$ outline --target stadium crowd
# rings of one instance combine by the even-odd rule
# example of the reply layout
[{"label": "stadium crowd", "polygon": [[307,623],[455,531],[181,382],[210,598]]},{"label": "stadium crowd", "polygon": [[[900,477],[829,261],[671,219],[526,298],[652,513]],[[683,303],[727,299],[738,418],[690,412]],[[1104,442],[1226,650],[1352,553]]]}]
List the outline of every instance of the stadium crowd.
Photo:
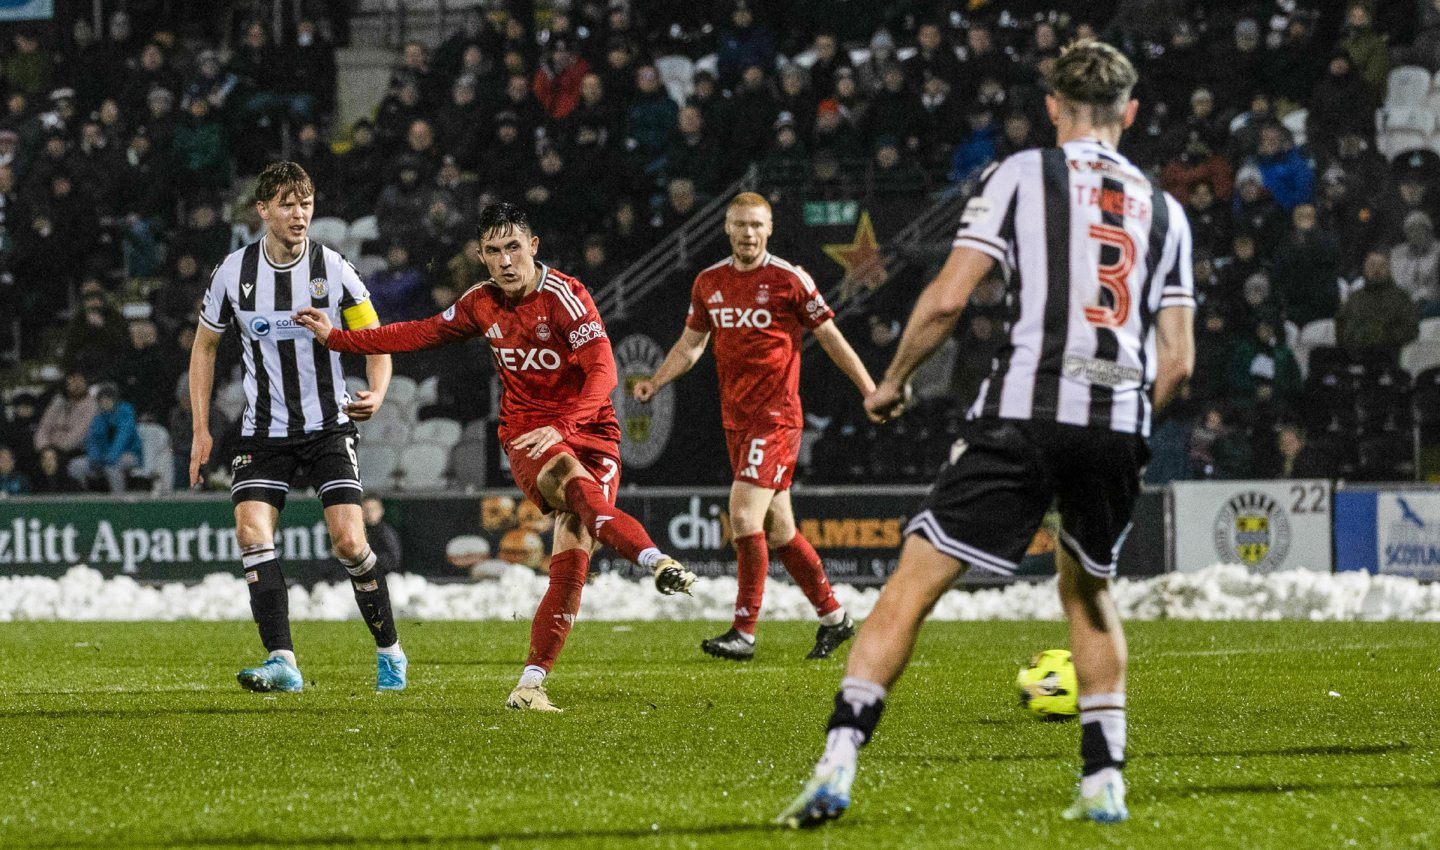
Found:
[{"label": "stadium crowd", "polygon": [[[0,494],[125,488],[141,468],[165,490],[177,483],[169,462],[146,457],[166,431],[182,471],[190,433],[184,376],[198,302],[213,264],[261,234],[248,181],[270,159],[290,157],[316,178],[316,216],[344,219],[378,311],[386,322],[436,313],[476,279],[479,264],[465,252],[479,207],[500,198],[526,205],[550,260],[596,290],[752,167],[760,190],[787,183],[835,198],[969,191],[992,161],[1052,139],[1043,109],[1044,73],[1070,38],[1096,36],[1120,46],[1141,70],[1141,113],[1122,150],[1187,207],[1195,236],[1199,361],[1194,382],[1156,427],[1150,479],[1317,475],[1409,477],[1412,376],[1398,365],[1426,318],[1440,316],[1440,157],[1426,149],[1381,156],[1375,121],[1393,65],[1440,69],[1440,5],[1427,0],[1311,5],[1303,2],[849,3],[838,19],[826,3],[579,1],[542,7],[534,22],[495,3],[470,13],[440,44],[405,43],[372,119],[336,124],[335,21],[303,17],[279,33],[252,21],[224,33],[139,27],[118,11],[99,33],[82,17],[52,33],[17,29],[0,52],[0,354],[13,366],[0,438]],[[979,289],[929,403],[899,426],[900,439],[880,438],[853,412],[824,417],[814,480],[928,480],[965,397],[984,374],[1006,307],[999,282]],[[439,368],[452,360],[400,359],[401,372],[440,379],[428,410],[462,422],[490,414],[481,357],[466,370]],[[874,374],[885,367],[908,303],[888,302],[845,327]],[[1332,321],[1334,332],[1306,357],[1296,356],[1299,339]],[[38,363],[56,364],[60,379],[38,387]],[[239,358],[232,338],[220,371],[229,375]]]}]

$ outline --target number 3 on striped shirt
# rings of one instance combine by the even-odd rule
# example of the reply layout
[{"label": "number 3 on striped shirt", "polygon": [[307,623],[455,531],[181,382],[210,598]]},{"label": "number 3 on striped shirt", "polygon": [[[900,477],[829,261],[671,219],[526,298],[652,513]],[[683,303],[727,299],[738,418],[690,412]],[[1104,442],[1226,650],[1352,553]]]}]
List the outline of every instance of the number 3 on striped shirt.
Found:
[{"label": "number 3 on striped shirt", "polygon": [[1119,257],[1114,263],[1101,263],[1097,269],[1100,286],[1111,293],[1114,307],[1088,306],[1084,308],[1084,315],[1090,324],[1117,329],[1125,324],[1130,310],[1130,294],[1127,282],[1135,263],[1136,249],[1131,236],[1121,227],[1105,224],[1090,224],[1089,236],[1105,245],[1110,245],[1119,249]]}]

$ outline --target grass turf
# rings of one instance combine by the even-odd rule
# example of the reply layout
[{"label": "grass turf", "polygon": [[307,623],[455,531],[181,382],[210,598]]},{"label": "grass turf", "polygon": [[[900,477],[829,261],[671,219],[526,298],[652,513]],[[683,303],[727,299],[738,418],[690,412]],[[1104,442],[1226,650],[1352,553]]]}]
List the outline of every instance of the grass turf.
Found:
[{"label": "grass turf", "polygon": [[814,628],[802,623],[762,623],[757,661],[741,665],[702,656],[697,641],[724,628],[710,623],[580,623],[548,689],[565,715],[510,712],[501,707],[520,666],[528,631],[526,623],[404,623],[401,630],[411,659],[411,690],[402,694],[373,694],[373,663],[363,628],[354,622],[296,625],[306,693],[266,697],[241,691],[232,678],[239,665],[258,658],[252,625],[238,623],[2,625],[6,662],[0,669],[0,848],[439,846],[599,848],[725,847],[1264,848],[1440,846],[1440,748],[1436,624],[1132,623],[1130,823],[1107,827],[1061,821],[1077,770],[1078,728],[1032,721],[1015,706],[1011,682],[1020,663],[1034,650],[1066,644],[1062,623],[931,623],[862,765],[850,814],[815,833],[779,832],[769,821],[798,790],[818,753],[841,662],[803,662]]}]

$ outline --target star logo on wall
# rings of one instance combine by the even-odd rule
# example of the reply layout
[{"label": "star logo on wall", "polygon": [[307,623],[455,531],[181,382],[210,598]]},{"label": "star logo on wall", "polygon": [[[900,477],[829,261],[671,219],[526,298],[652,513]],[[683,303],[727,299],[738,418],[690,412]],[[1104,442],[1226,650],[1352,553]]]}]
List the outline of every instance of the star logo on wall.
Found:
[{"label": "star logo on wall", "polygon": [[879,244],[868,211],[862,211],[851,243],[836,243],[823,245],[821,250],[844,269],[845,273],[842,279],[842,293],[847,297],[857,286],[869,289],[878,288],[887,280],[887,273],[883,263]]}]

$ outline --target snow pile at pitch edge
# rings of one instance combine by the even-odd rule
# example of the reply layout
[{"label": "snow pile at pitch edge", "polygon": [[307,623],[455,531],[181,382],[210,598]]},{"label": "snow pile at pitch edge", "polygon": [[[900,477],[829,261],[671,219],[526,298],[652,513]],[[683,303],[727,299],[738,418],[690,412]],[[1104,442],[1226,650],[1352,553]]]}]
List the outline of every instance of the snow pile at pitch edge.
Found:
[{"label": "snow pile at pitch edge", "polygon": [[[1301,570],[1255,576],[1241,566],[1216,564],[1202,571],[1116,582],[1115,596],[1126,619],[1249,620],[1440,620],[1440,583],[1424,584],[1412,579],[1356,573],[1327,574]],[[58,579],[28,576],[0,577],[0,620],[249,620],[247,588],[241,578],[217,572],[196,584],[143,585],[124,575],[109,579],[82,564]],[[413,574],[388,577],[394,608],[402,618],[432,620],[529,619],[546,586],[546,578],[517,566],[497,580],[473,584],[433,583]],[[581,616],[590,620],[730,620],[737,584],[733,578],[701,578],[692,597],[660,597],[650,585],[607,574],[598,576],[585,589]],[[1042,583],[1020,583],[1001,588],[947,593],[936,606],[933,620],[999,620],[1060,619],[1061,612],[1053,579]],[[294,619],[340,620],[357,616],[349,582],[290,589],[290,612]],[[809,620],[815,615],[798,589],[786,582],[770,581],[766,591],[764,618]],[[867,616],[880,591],[839,585],[835,594],[856,616]]]}]

